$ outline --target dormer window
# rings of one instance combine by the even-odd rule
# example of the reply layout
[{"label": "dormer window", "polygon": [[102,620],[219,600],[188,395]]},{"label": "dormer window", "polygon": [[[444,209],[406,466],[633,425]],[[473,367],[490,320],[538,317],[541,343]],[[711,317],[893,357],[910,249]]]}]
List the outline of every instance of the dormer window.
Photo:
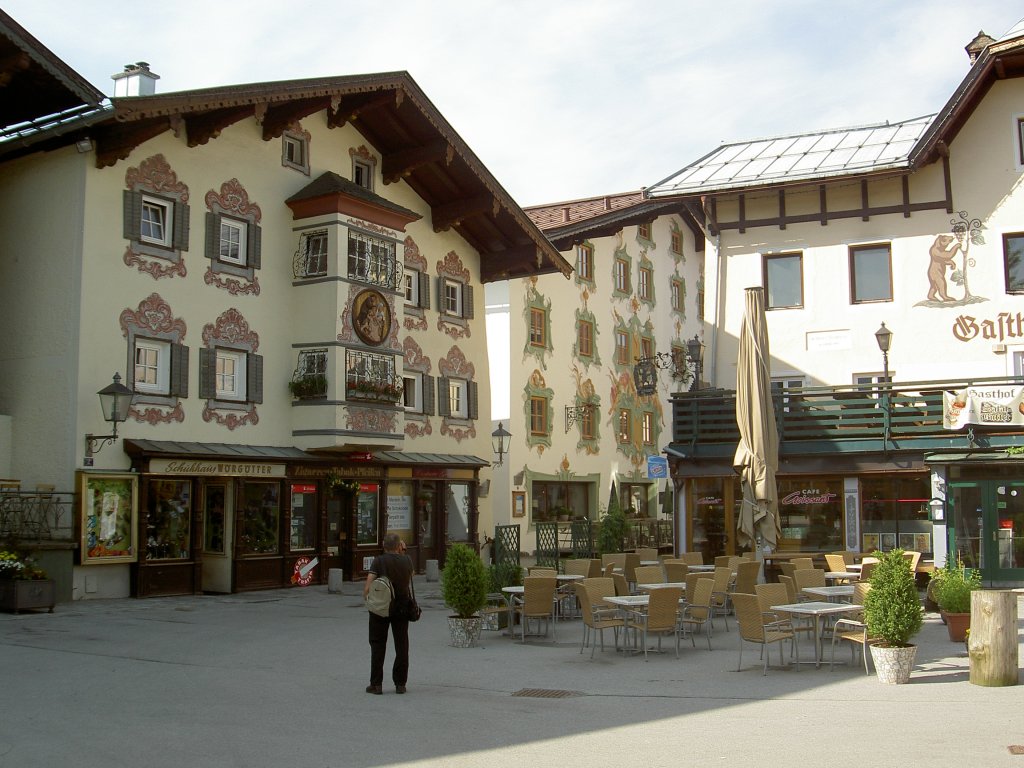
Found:
[{"label": "dormer window", "polygon": [[308,176],[310,172],[309,155],[309,132],[300,130],[287,130],[282,135],[282,165],[300,171]]},{"label": "dormer window", "polygon": [[354,183],[363,188],[371,191],[373,190],[373,168],[370,163],[361,159],[353,158],[353,179]]}]

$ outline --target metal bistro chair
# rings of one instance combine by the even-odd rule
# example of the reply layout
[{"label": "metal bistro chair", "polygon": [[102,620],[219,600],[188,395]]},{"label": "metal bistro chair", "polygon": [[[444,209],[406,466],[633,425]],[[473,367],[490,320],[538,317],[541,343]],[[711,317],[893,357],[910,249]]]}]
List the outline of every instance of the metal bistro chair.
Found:
[{"label": "metal bistro chair", "polygon": [[[837,640],[851,642],[851,652],[855,661],[858,648],[863,659],[865,674],[870,674],[868,658],[868,648],[872,643],[877,642],[877,638],[870,637],[861,612],[860,618],[853,616],[840,618],[835,621],[832,631],[830,667],[830,672],[834,665],[835,647]],[[871,586],[868,582],[856,582],[854,586],[854,592],[853,601],[855,605],[863,606],[865,598]]]},{"label": "metal bistro chair", "polygon": [[665,581],[673,583],[685,583],[689,567],[685,562],[673,561],[666,561],[662,564],[665,571]]},{"label": "metal bistro chair", "polygon": [[661,566],[641,566],[635,569],[635,573],[637,584],[646,583],[665,583],[666,579]]},{"label": "metal bistro chair", "polygon": [[760,561],[742,561],[737,564],[736,569],[736,576],[732,591],[742,593],[753,594],[760,573],[761,565]]},{"label": "metal bistro chair", "polygon": [[699,552],[688,552],[680,553],[679,558],[685,562],[690,566],[697,565],[703,565],[703,553]]},{"label": "metal bistro chair", "polygon": [[602,651],[604,651],[604,631],[611,628],[614,632],[616,649],[618,648],[618,633],[625,623],[618,610],[598,603],[601,590],[598,584],[589,583],[589,579],[577,585],[576,593],[580,603],[583,620],[583,633],[580,651],[581,655],[588,641],[591,645],[591,659],[597,644],[592,636],[595,632],[599,634]]},{"label": "metal bistro chair", "polygon": [[726,631],[729,631],[728,620],[728,614],[731,609],[729,587],[732,577],[732,570],[728,567],[716,567],[714,571],[711,601],[712,615],[721,615]]},{"label": "metal bistro chair", "polygon": [[[711,608],[710,603],[713,579],[706,577],[693,579],[694,588],[681,615],[680,629],[689,631],[692,644],[695,648],[695,632],[702,627],[708,643],[708,650],[711,651]],[[688,576],[687,583],[687,592],[690,588],[690,581]]]}]

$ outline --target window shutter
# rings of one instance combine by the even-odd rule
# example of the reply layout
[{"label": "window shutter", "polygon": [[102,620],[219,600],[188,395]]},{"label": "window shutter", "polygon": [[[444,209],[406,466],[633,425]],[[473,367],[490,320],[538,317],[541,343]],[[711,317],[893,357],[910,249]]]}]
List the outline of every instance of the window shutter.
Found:
[{"label": "window shutter", "polygon": [[170,368],[169,393],[171,396],[188,398],[189,348],[184,344],[171,344],[170,349],[171,353]]},{"label": "window shutter", "polygon": [[443,417],[447,417],[451,415],[450,407],[451,403],[450,396],[450,380],[446,377],[438,377],[438,414]]},{"label": "window shutter", "polygon": [[261,269],[261,227],[250,221],[247,228],[249,241],[248,245],[249,259],[249,265],[254,269]]},{"label": "window shutter", "polygon": [[436,281],[437,303],[438,301],[437,309],[439,313],[444,314],[446,313],[445,302],[445,294],[444,289],[445,283],[445,279],[439,276]]},{"label": "window shutter", "polygon": [[210,348],[200,348],[200,355],[199,386],[199,394],[200,398],[209,399],[216,399],[216,383],[215,379],[216,367],[216,349]]},{"label": "window shutter", "polygon": [[418,275],[419,285],[419,297],[418,305],[419,307],[429,309],[430,307],[430,285],[431,281],[429,275],[425,273],[421,273]]},{"label": "window shutter", "polygon": [[424,374],[422,377],[422,392],[423,406],[422,410],[425,415],[435,415],[435,381],[434,377]]},{"label": "window shutter", "polygon": [[474,420],[479,419],[478,396],[478,384],[471,381],[467,383],[467,410],[468,418]]},{"label": "window shutter", "polygon": [[263,402],[263,356],[252,353],[248,353],[246,357],[247,380],[247,401],[258,404]]},{"label": "window shutter", "polygon": [[190,223],[190,209],[188,205],[180,201],[174,201],[174,214],[172,246],[182,251],[187,251],[189,247]]},{"label": "window shutter", "polygon": [[473,286],[467,284],[462,286],[463,296],[462,317],[468,319],[474,319],[474,312],[473,299],[474,295]]},{"label": "window shutter", "polygon": [[205,240],[205,257],[212,260],[216,260],[219,256],[219,245],[220,235],[219,216],[211,212],[207,212],[205,216],[206,225]]},{"label": "window shutter", "polygon": [[133,240],[139,240],[141,235],[141,221],[142,193],[137,191],[129,190],[123,190],[123,235],[126,239]]}]

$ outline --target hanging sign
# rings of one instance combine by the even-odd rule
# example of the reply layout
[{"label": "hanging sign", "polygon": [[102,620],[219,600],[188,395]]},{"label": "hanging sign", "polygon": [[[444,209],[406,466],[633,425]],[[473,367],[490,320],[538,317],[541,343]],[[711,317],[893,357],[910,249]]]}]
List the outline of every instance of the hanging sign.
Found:
[{"label": "hanging sign", "polygon": [[1008,425],[1024,425],[1024,387],[1019,386],[1002,385],[998,386],[978,386],[968,387],[954,393],[944,392],[944,401],[943,424],[945,429],[960,429],[969,424]]},{"label": "hanging sign", "polygon": [[664,479],[668,477],[668,461],[666,457],[662,456],[647,456],[647,475],[649,479]]},{"label": "hanging sign", "polygon": [[306,586],[312,582],[312,574],[315,567],[318,563],[318,558],[301,557],[296,560],[291,578],[291,583]]}]

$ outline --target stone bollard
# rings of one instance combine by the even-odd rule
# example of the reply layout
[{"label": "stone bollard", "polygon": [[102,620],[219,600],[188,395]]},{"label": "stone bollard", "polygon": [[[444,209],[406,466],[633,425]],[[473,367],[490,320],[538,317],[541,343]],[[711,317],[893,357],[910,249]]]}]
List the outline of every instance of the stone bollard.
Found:
[{"label": "stone bollard", "polygon": [[439,581],[439,573],[438,560],[434,559],[427,559],[425,565],[425,570],[426,580],[429,582],[435,582]]},{"label": "stone bollard", "polygon": [[331,568],[328,572],[328,593],[341,593],[343,590],[344,575],[342,569],[338,568]]}]

